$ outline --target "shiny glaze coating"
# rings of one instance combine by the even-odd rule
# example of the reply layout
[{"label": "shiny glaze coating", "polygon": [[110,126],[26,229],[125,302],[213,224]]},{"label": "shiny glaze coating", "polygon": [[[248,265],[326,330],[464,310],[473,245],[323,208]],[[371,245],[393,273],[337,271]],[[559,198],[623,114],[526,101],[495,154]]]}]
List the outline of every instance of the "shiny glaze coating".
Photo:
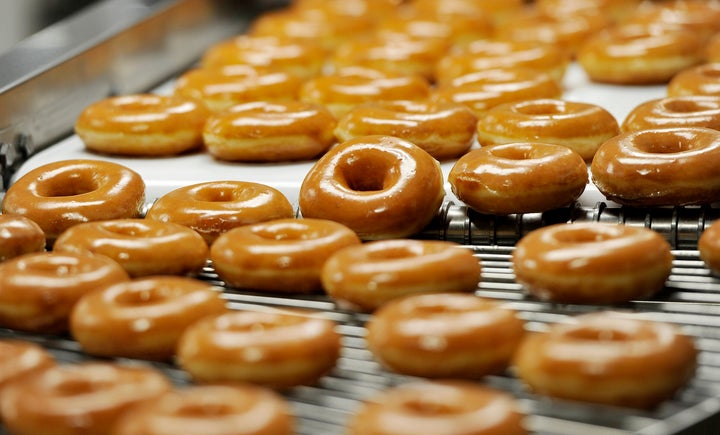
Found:
[{"label": "shiny glaze coating", "polygon": [[367,346],[378,361],[395,372],[415,376],[435,378],[478,378],[503,371],[508,365],[524,333],[524,322],[517,317],[514,311],[503,307],[495,301],[480,298],[472,294],[448,293],[438,293],[407,296],[389,301],[374,312],[367,325]]},{"label": "shiny glaze coating", "polygon": [[609,26],[611,22],[608,16],[597,10],[574,13],[567,13],[562,15],[548,14],[538,8],[526,10],[515,15],[510,23],[497,29],[496,37],[510,40],[555,45],[566,51],[573,58],[585,42],[596,33]]},{"label": "shiny glaze coating", "polygon": [[33,376],[39,371],[54,366],[56,363],[55,357],[48,351],[40,345],[35,343],[18,339],[7,338],[0,340],[0,395],[2,395],[2,389],[11,382],[14,382],[23,377],[28,375]]},{"label": "shiny glaze coating", "polygon": [[15,435],[70,435],[80,433],[90,435],[109,435],[113,425],[123,413],[133,407],[155,399],[172,388],[170,381],[159,371],[146,367],[124,365],[102,362],[88,362],[84,363],[58,365],[43,371],[35,376],[25,378],[8,386],[0,399],[0,409],[5,427]]},{"label": "shiny glaze coating", "polygon": [[621,134],[603,144],[598,150],[590,168],[592,181],[607,198],[618,203],[637,206],[654,206],[704,204],[720,200],[720,179],[717,175],[717,169],[720,164],[720,131],[698,127],[678,127],[673,128],[645,130]]},{"label": "shiny glaze coating", "polygon": [[358,66],[376,69],[390,73],[411,76],[415,75],[423,77],[429,81],[434,81],[435,69],[435,64],[449,50],[449,43],[443,40],[399,35],[389,35],[375,34],[365,38],[359,38],[345,42],[336,49],[329,61],[333,68],[340,68]]},{"label": "shiny glaze coating", "polygon": [[425,79],[416,75],[405,75],[380,71],[376,69],[353,67],[341,69],[335,72],[314,78],[305,82],[299,91],[299,100],[325,105],[336,118],[340,118],[346,114],[356,105],[368,102],[392,100],[423,100],[430,94],[430,83]]},{"label": "shiny glaze coating", "polygon": [[687,31],[677,27],[660,25],[629,24],[616,26],[597,33],[588,39],[578,53],[577,60],[592,81],[616,84],[646,84],[667,83],[675,74],[700,62],[702,58],[703,37],[696,33]]},{"label": "shiny glaze coating", "polygon": [[152,276],[118,283],[102,287],[81,297],[74,307],[70,319],[70,332],[87,354],[98,356],[136,358],[154,360],[169,360],[174,354],[177,342],[182,331],[192,323],[206,316],[220,314],[227,311],[219,290],[208,283],[190,278],[174,276]]},{"label": "shiny glaze coating", "polygon": [[520,142],[486,147],[473,150],[460,157],[450,170],[448,178],[452,191],[459,199],[478,212],[489,214],[506,214],[540,212],[565,206],[576,200],[585,190],[588,180],[588,173],[586,163],[579,154],[563,146],[543,143]]},{"label": "shiny glaze coating", "polygon": [[523,237],[517,244],[511,260],[516,279],[526,290],[539,299],[563,303],[609,304],[626,302],[635,299],[644,299],[650,297],[662,289],[671,271],[673,257],[669,243],[658,233],[647,228],[594,222],[556,224],[534,230]]},{"label": "shiny glaze coating", "polygon": [[667,91],[668,96],[700,95],[715,96],[720,96],[720,63],[709,63],[692,67],[681,71],[672,78],[668,84]]},{"label": "shiny glaze coating", "polygon": [[436,88],[431,95],[431,100],[440,102],[447,101],[464,104],[474,111],[479,118],[483,112],[499,104],[532,99],[547,98],[560,98],[563,91],[559,83],[549,75],[534,70],[522,68],[482,70],[454,78],[449,85]]},{"label": "shiny glaze coating", "polygon": [[166,156],[179,154],[200,147],[202,143],[202,128],[210,112],[202,101],[181,96],[170,96],[146,94],[114,96],[91,104],[82,111],[75,124],[75,132],[90,150],[108,154],[138,156]]},{"label": "shiny glaze coating", "polygon": [[698,241],[698,248],[700,257],[711,270],[716,274],[720,273],[720,220],[712,223],[709,227],[705,228]]},{"label": "shiny glaze coating", "polygon": [[631,315],[611,312],[598,312],[578,316],[567,321],[551,325],[547,332],[528,335],[516,353],[515,363],[517,375],[536,393],[567,399],[638,408],[651,408],[668,399],[693,376],[696,365],[697,351],[692,340],[681,333],[675,325],[635,318]]},{"label": "shiny glaze coating", "polygon": [[36,222],[44,231],[47,241],[51,244],[61,232],[79,223],[120,218],[131,218],[140,216],[145,197],[145,185],[140,175],[126,167],[115,163],[92,160],[79,159],[59,161],[43,165],[32,170],[15,181],[8,189],[2,201],[2,213],[22,215]]},{"label": "shiny glaze coating", "polygon": [[178,364],[198,382],[248,382],[278,388],[285,388],[305,384],[312,384],[334,367],[339,356],[341,346],[340,336],[335,330],[335,322],[308,312],[296,311],[234,311],[229,313],[200,320],[185,330],[178,345],[177,354]]},{"label": "shiny glaze coating", "polygon": [[188,71],[181,75],[175,83],[174,94],[203,101],[212,112],[220,112],[237,104],[259,101],[292,101],[296,96],[298,91],[304,80],[287,72],[271,70],[267,71],[260,68],[251,68],[244,65],[232,65],[221,68],[199,68]]},{"label": "shiny glaze coating", "polygon": [[325,49],[320,45],[309,42],[274,36],[254,36],[245,34],[218,43],[209,47],[203,54],[200,65],[204,68],[215,69],[230,65],[243,65],[260,69],[264,68],[275,71],[281,71],[300,78],[307,79],[317,75],[321,72],[325,56]]},{"label": "shiny glaze coating", "polygon": [[660,98],[644,102],[635,107],[626,117],[621,126],[623,132],[663,128],[680,127],[705,127],[720,130],[720,96],[687,95],[683,96]]},{"label": "shiny glaze coating", "polygon": [[329,8],[313,7],[290,7],[264,12],[253,20],[247,32],[250,36],[277,36],[320,45],[329,53],[345,42],[369,32],[374,23],[370,15],[357,14],[353,15],[347,14],[339,16]]},{"label": "shiny glaze coating", "polygon": [[132,277],[167,274],[172,275],[196,274],[205,264],[208,257],[209,248],[201,236],[193,230],[179,224],[142,219],[117,219],[76,225],[67,230],[58,238],[54,247],[54,252],[100,254],[116,260]]},{"label": "shiny glaze coating", "polygon": [[387,302],[402,296],[421,293],[458,292],[472,292],[476,289],[481,276],[481,264],[472,251],[453,242],[404,239],[374,241],[356,246],[349,247],[339,251],[328,259],[323,267],[321,276],[323,287],[328,295],[337,302],[355,309],[369,312],[377,309]]},{"label": "shiny glaze coating", "polygon": [[436,82],[442,86],[450,84],[453,79],[475,72],[491,69],[501,69],[524,68],[547,73],[557,81],[561,83],[570,60],[570,55],[555,44],[540,44],[536,41],[489,40],[481,39],[471,43],[442,57],[436,65]]},{"label": "shiny glaze coating", "polygon": [[496,28],[505,23],[526,6],[523,0],[444,0],[441,3],[436,0],[413,0],[410,5],[415,9],[422,12],[427,11],[451,17],[455,16],[476,15],[483,15],[491,19]]},{"label": "shiny glaze coating", "polygon": [[245,384],[237,385],[209,385],[195,386],[169,391],[149,403],[134,408],[121,417],[114,427],[111,435],[132,435],[177,434],[258,435],[293,435],[294,419],[289,405],[283,397],[269,389]]},{"label": "shiny glaze coating", "polygon": [[704,37],[709,37],[720,30],[720,6],[717,1],[697,0],[672,0],[665,2],[643,2],[628,19],[626,23],[653,24],[658,24],[676,26],[693,33],[699,34]]},{"label": "shiny glaze coating", "polygon": [[0,262],[16,257],[23,254],[34,252],[41,252],[45,250],[46,246],[45,234],[40,226],[30,219],[19,215],[5,214],[0,214]]},{"label": "shiny glaze coating", "polygon": [[337,251],[348,246],[360,244],[360,240],[354,231],[339,223],[330,220],[305,218],[299,219],[290,219],[272,220],[236,228],[220,236],[211,247],[210,257],[219,276],[229,286],[243,289],[275,291],[291,293],[303,293],[321,290],[320,275],[321,269],[326,260]]},{"label": "shiny glaze coating", "polygon": [[154,202],[146,214],[145,219],[177,223],[191,228],[200,234],[209,245],[221,234],[238,226],[252,224],[268,220],[294,217],[295,210],[287,198],[277,189],[258,183],[240,181],[226,180],[199,183],[175,189],[162,196]]},{"label": "shiny glaze coating", "polygon": [[514,398],[507,393],[467,381],[415,381],[394,387],[377,394],[363,403],[348,423],[346,432],[350,435],[412,435],[421,433],[431,435],[522,435],[528,433],[524,426],[524,416]]},{"label": "shiny glaze coating", "polygon": [[72,308],[82,295],[103,286],[129,280],[129,276],[120,265],[106,257],[86,254],[44,252],[27,254],[7,261],[0,264],[0,324],[4,327],[26,331],[48,333],[63,332],[68,329],[68,321]]},{"label": "shiny glaze coating", "polygon": [[339,121],[335,129],[335,135],[341,143],[360,136],[375,135],[395,136],[409,141],[422,148],[438,160],[456,157],[468,150],[473,143],[475,132],[476,118],[472,111],[463,104],[449,102],[443,103],[402,100],[370,103],[357,106]]},{"label": "shiny glaze coating", "polygon": [[633,14],[637,12],[637,8],[642,2],[642,0],[537,0],[535,3],[537,10],[544,14],[560,17],[580,13],[601,13],[605,15],[611,23],[626,22]]},{"label": "shiny glaze coating", "polygon": [[382,239],[403,237],[418,233],[435,217],[444,198],[443,176],[438,161],[416,145],[401,139],[390,136],[364,136],[338,144],[317,161],[305,176],[300,188],[299,203],[301,214],[305,217],[335,220],[351,228],[363,239]]},{"label": "shiny glaze coating", "polygon": [[374,30],[374,34],[389,37],[396,37],[429,38],[445,42],[449,46],[463,46],[473,41],[485,39],[491,37],[494,31],[493,24],[490,18],[485,14],[463,14],[443,13],[442,7],[437,7],[433,10],[409,7],[394,16],[387,17],[379,21]]},{"label": "shiny glaze coating", "polygon": [[335,141],[333,131],[337,121],[329,110],[318,104],[297,101],[277,102],[256,101],[236,105],[223,112],[210,117],[204,127],[203,135],[208,152],[219,160],[270,162],[312,159],[325,152]]},{"label": "shiny glaze coating", "polygon": [[603,142],[619,134],[620,130],[617,121],[610,112],[599,106],[587,103],[566,101],[557,99],[536,99],[503,104],[490,109],[477,119],[477,141],[481,146],[517,142],[541,142],[562,145],[575,151],[586,160],[591,160],[597,149]]}]

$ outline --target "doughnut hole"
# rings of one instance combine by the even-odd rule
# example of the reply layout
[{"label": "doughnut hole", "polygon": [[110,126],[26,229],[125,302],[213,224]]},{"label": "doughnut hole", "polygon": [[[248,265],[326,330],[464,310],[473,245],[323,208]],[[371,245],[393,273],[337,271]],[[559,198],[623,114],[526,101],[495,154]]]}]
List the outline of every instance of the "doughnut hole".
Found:
[{"label": "doughnut hole", "polygon": [[695,140],[695,135],[690,132],[684,133],[680,132],[668,133],[663,131],[657,132],[650,131],[637,135],[634,145],[636,149],[642,152],[650,154],[668,154],[685,152],[697,149],[700,145]]},{"label": "doughnut hole", "polygon": [[357,156],[346,159],[336,167],[336,179],[341,181],[344,186],[351,190],[358,192],[373,192],[385,190],[397,183],[400,176],[400,171],[396,168],[396,164],[395,160],[392,156],[385,153],[379,153],[367,151]]},{"label": "doughnut hole", "polygon": [[571,244],[580,244],[600,242],[610,240],[616,238],[616,235],[605,232],[598,231],[585,228],[579,228],[575,229],[569,229],[565,231],[556,232],[555,236],[556,240],[562,243]]},{"label": "doughnut hole", "polygon": [[717,109],[717,105],[710,102],[695,99],[677,98],[666,101],[663,106],[669,112],[682,114],[700,112],[707,110]]},{"label": "doughnut hole", "polygon": [[[229,405],[215,402],[206,402],[204,403],[186,404],[176,410],[176,414],[181,415],[187,418],[200,417],[198,418],[213,416],[221,417],[233,415],[238,412]],[[233,404],[237,406],[237,402]]]},{"label": "doughnut hole", "polygon": [[152,287],[141,289],[131,289],[133,290],[120,293],[114,299],[119,305],[130,306],[135,306],[152,305],[167,300],[170,294],[170,289],[166,287],[158,287],[150,286]]},{"label": "doughnut hole", "polygon": [[701,75],[712,81],[716,81],[720,80],[720,64],[710,64],[705,67],[701,69]]},{"label": "doughnut hole", "polygon": [[403,403],[402,406],[408,413],[426,417],[431,416],[450,416],[458,413],[458,410],[456,406],[452,406],[435,400],[423,400],[418,398],[418,399],[409,400]]},{"label": "doughnut hole", "polygon": [[524,104],[518,104],[513,106],[513,110],[521,114],[533,116],[544,115],[558,115],[567,113],[564,105],[559,102],[545,101],[541,100],[536,102],[531,101]]},{"label": "doughnut hole", "polygon": [[81,379],[67,379],[56,385],[54,389],[54,393],[60,396],[69,397],[86,395],[101,391],[113,384],[109,381],[101,381],[99,380],[93,381]]},{"label": "doughnut hole", "polygon": [[100,188],[100,182],[94,177],[72,172],[60,172],[53,177],[39,180],[37,184],[37,195],[44,197],[61,197],[74,196],[86,194],[96,191]]},{"label": "doughnut hole", "polygon": [[213,202],[226,202],[235,201],[237,198],[237,190],[229,186],[206,186],[196,191],[196,199],[200,201]]},{"label": "doughnut hole", "polygon": [[573,340],[584,341],[613,342],[629,342],[636,339],[627,333],[616,329],[587,327],[583,327],[569,331],[565,334],[565,337]]}]

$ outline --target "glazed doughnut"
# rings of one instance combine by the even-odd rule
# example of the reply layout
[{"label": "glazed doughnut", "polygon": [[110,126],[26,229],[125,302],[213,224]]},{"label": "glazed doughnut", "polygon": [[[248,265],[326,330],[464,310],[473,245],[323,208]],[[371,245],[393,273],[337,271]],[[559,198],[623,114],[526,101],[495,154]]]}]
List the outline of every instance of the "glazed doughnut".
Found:
[{"label": "glazed doughnut", "polygon": [[427,38],[433,39],[443,42],[448,46],[461,47],[473,41],[486,39],[492,36],[494,29],[491,19],[485,14],[463,14],[444,13],[440,7],[433,10],[424,10],[411,7],[402,12],[379,21],[374,30],[374,34],[392,38],[399,38],[406,37],[422,39]]},{"label": "glazed doughnut", "polygon": [[570,60],[570,55],[555,44],[539,44],[535,41],[492,40],[482,39],[471,43],[442,57],[437,63],[435,73],[436,82],[441,86],[448,86],[454,79],[468,74],[490,69],[510,69],[517,68],[534,70],[546,73],[561,84]]},{"label": "glazed doughnut", "polygon": [[420,11],[429,11],[451,16],[482,15],[487,16],[495,24],[495,28],[504,24],[524,8],[525,4],[523,0],[444,0],[440,2],[436,0],[412,0],[411,6]]},{"label": "glazed doughnut", "polygon": [[696,33],[706,38],[720,30],[720,6],[716,1],[698,0],[672,0],[661,2],[644,2],[640,4],[626,22],[632,24],[660,24],[680,27],[686,31]]},{"label": "glazed doughnut", "polygon": [[0,339],[0,397],[6,385],[28,375],[33,376],[38,372],[47,368],[54,366],[56,363],[55,357],[48,351],[40,345],[27,341],[23,341],[16,339]]},{"label": "glazed doughnut", "polygon": [[711,96],[720,96],[720,63],[709,63],[688,68],[681,71],[673,77],[668,84],[667,91],[668,96],[702,95]]},{"label": "glazed doughnut", "polygon": [[334,17],[341,19],[345,16],[355,17],[356,16],[367,17],[374,23],[385,17],[398,13],[398,6],[400,2],[397,0],[294,0],[290,6],[295,9],[311,9],[324,8]]},{"label": "glazed doughnut", "polygon": [[356,105],[368,102],[391,100],[423,100],[430,94],[430,85],[427,80],[419,76],[409,76],[365,68],[352,67],[344,69],[309,80],[303,84],[299,92],[299,100],[324,105],[338,119],[345,115]]},{"label": "glazed doughnut", "polygon": [[0,214],[0,262],[28,253],[44,251],[46,246],[45,234],[40,226],[30,219],[19,215],[4,214]]},{"label": "glazed doughnut", "polygon": [[567,13],[560,16],[544,13],[536,7],[535,9],[527,9],[523,12],[515,15],[512,19],[512,23],[498,28],[495,35],[500,39],[504,39],[544,44],[551,44],[559,47],[566,51],[573,58],[585,42],[596,33],[610,26],[611,22],[608,16],[597,10],[574,13]]},{"label": "glazed doughnut", "polygon": [[438,160],[443,160],[455,157],[464,153],[471,147],[475,134],[476,118],[473,112],[466,106],[458,103],[443,103],[401,100],[371,103],[359,105],[338,121],[335,131],[335,135],[341,143],[360,136],[377,135],[395,136],[409,141],[423,149]]},{"label": "glazed doughnut", "polygon": [[720,221],[716,221],[708,227],[704,229],[698,241],[698,248],[700,257],[711,270],[716,273],[720,273]]},{"label": "glazed doughnut", "polygon": [[180,275],[197,273],[206,265],[209,249],[203,238],[196,231],[179,224],[143,219],[117,219],[76,225],[60,235],[55,244],[53,251],[63,253],[90,253],[104,255],[116,261],[133,277],[152,275]]},{"label": "glazed doughnut", "polygon": [[223,313],[227,310],[220,291],[208,283],[190,278],[173,276],[152,276],[117,283],[100,288],[81,297],[75,305],[70,317],[70,333],[87,354],[104,357],[121,357],[154,360],[169,360],[174,354],[177,342],[182,331],[192,323],[204,317]]},{"label": "glazed doughnut", "polygon": [[69,434],[109,435],[113,425],[123,413],[135,406],[153,401],[171,388],[171,382],[160,372],[148,367],[124,365],[100,362],[57,365],[47,369],[34,376],[24,378],[7,386],[0,398],[0,411],[5,426],[11,433],[21,435],[46,435]]},{"label": "glazed doughnut", "polygon": [[347,435],[387,435],[410,434],[457,435],[523,435],[529,433],[524,427],[524,415],[514,397],[507,393],[467,381],[416,381],[393,387],[378,394],[363,403],[351,417],[347,425]]},{"label": "glazed doughnut", "polygon": [[328,295],[340,305],[347,305],[354,309],[365,311],[373,311],[392,299],[407,295],[424,293],[471,292],[477,289],[481,274],[481,264],[472,251],[453,242],[404,239],[374,241],[342,249],[329,258],[323,266],[321,276],[323,287]]},{"label": "glazed doughnut", "polygon": [[627,24],[612,27],[597,33],[588,39],[579,50],[577,60],[592,81],[616,84],[643,84],[666,83],[677,73],[702,61],[703,36],[675,27],[660,25]]},{"label": "glazed doughnut", "polygon": [[140,175],[126,167],[115,163],[93,160],[77,159],[52,162],[33,169],[15,181],[8,189],[2,201],[2,213],[22,215],[36,222],[44,231],[47,241],[51,245],[60,233],[74,225],[85,222],[122,218],[140,217],[145,197],[145,185]]},{"label": "glazed doughnut", "polygon": [[314,383],[334,367],[339,356],[341,343],[333,321],[309,313],[289,311],[235,311],[218,316],[205,318],[193,324],[182,334],[177,351],[177,363],[198,382],[248,382],[276,388],[283,388]]},{"label": "glazed doughnut", "polygon": [[611,23],[618,23],[625,22],[637,12],[637,8],[642,2],[642,0],[544,0],[537,0],[534,5],[538,11],[543,14],[559,17],[581,13],[601,13],[605,15]]},{"label": "glazed doughnut", "polygon": [[304,79],[283,71],[267,71],[242,65],[231,65],[216,69],[199,68],[184,73],[176,81],[174,91],[175,95],[203,101],[212,112],[220,112],[237,104],[260,101],[276,101],[281,102],[294,100]]},{"label": "glazed doughnut", "polygon": [[481,213],[498,215],[541,212],[569,205],[583,193],[588,181],[588,173],[586,163],[579,154],[563,146],[543,143],[533,143],[526,142],[499,145],[472,150],[458,159],[449,172],[448,178],[452,191],[457,197],[471,208]]},{"label": "glazed doughnut", "polygon": [[50,333],[65,332],[68,328],[68,320],[73,307],[82,295],[103,286],[129,280],[128,275],[119,264],[106,257],[86,254],[42,252],[25,254],[0,264],[0,325],[7,328],[33,332]]},{"label": "glazed doughnut", "polygon": [[244,65],[248,67],[288,73],[288,74],[305,80],[320,74],[325,60],[325,49],[319,44],[274,36],[253,36],[244,34],[234,37],[211,46],[204,52],[201,61],[201,67],[209,69],[217,69],[230,65]]},{"label": "glazed doughnut", "polygon": [[556,99],[536,99],[503,104],[493,107],[478,118],[477,129],[477,141],[482,146],[518,142],[541,142],[562,145],[575,151],[585,160],[590,161],[598,148],[602,143],[620,133],[618,122],[608,110],[590,103],[564,101]]},{"label": "glazed doughnut", "polygon": [[367,324],[367,346],[377,360],[395,372],[408,375],[432,378],[477,378],[500,372],[507,368],[524,332],[524,322],[518,318],[512,310],[503,307],[497,302],[470,294],[459,294],[440,293],[436,294],[418,294],[392,300],[381,306],[372,316]]},{"label": "glazed doughnut", "polygon": [[374,23],[370,16],[364,15],[352,15],[346,14],[339,16],[327,7],[315,7],[289,8],[285,7],[274,11],[266,11],[253,20],[247,33],[252,36],[278,36],[321,45],[327,52],[331,52],[345,42],[355,37],[369,33]]},{"label": "glazed doughnut", "polygon": [[432,101],[445,102],[452,102],[464,104],[474,111],[479,118],[483,112],[499,104],[533,99],[550,98],[560,98],[563,91],[559,83],[549,75],[535,70],[520,68],[511,69],[489,69],[467,74],[453,79],[448,86],[440,86],[434,89],[430,97]]},{"label": "glazed doughnut", "polygon": [[717,175],[717,168],[720,163],[720,131],[698,127],[678,127],[672,128],[646,130],[621,134],[601,145],[590,167],[592,180],[599,191],[609,199],[620,204],[639,206],[655,206],[701,204],[711,203],[720,200],[720,179]]},{"label": "glazed doughnut", "polygon": [[410,37],[397,34],[391,35],[375,34],[367,37],[350,40],[337,47],[329,61],[330,65],[336,69],[356,66],[380,70],[388,73],[409,76],[420,76],[431,82],[434,81],[435,66],[438,61],[449,49],[449,43],[439,39]]},{"label": "glazed doughnut", "polygon": [[211,155],[220,160],[237,161],[271,162],[312,159],[325,152],[335,141],[333,131],[337,121],[329,110],[318,104],[297,101],[273,102],[257,101],[236,105],[219,114],[210,117],[204,127],[203,136],[207,149]]},{"label": "glazed doughnut", "polygon": [[340,249],[348,246],[360,244],[360,240],[353,230],[335,221],[316,219],[295,219],[289,218],[268,221],[236,228],[221,235],[211,247],[210,256],[218,276],[229,286],[243,289],[273,291],[292,293],[305,293],[321,290],[320,274],[322,266],[329,257]]},{"label": "glazed doughnut", "polygon": [[317,161],[306,175],[300,187],[299,200],[300,211],[304,217],[335,220],[351,228],[363,239],[381,239],[405,237],[420,232],[435,217],[444,198],[443,176],[438,161],[416,145],[396,137],[372,135],[355,138],[337,145]]},{"label": "glazed doughnut", "polygon": [[294,217],[295,210],[287,198],[277,189],[258,183],[228,180],[204,182],[178,188],[167,193],[154,202],[146,214],[146,219],[180,224],[191,228],[200,234],[209,246],[221,234],[237,226],[252,224],[269,220]]},{"label": "glazed doughnut", "polygon": [[693,376],[696,365],[697,351],[692,339],[682,334],[674,324],[646,320],[627,314],[608,312],[598,312],[578,316],[561,323],[550,325],[546,332],[529,335],[522,342],[515,356],[516,373],[535,393],[566,399],[639,408],[651,408],[668,399]]},{"label": "glazed doughnut", "polygon": [[563,303],[612,304],[651,297],[662,289],[671,272],[673,257],[669,243],[658,233],[647,228],[594,222],[567,224],[556,224],[534,230],[520,239],[512,256],[512,265],[517,281],[530,293],[540,299]]},{"label": "glazed doughnut", "polygon": [[166,434],[174,434],[279,435],[292,435],[295,424],[291,409],[286,399],[269,389],[246,384],[247,385],[213,385],[195,386],[169,391],[157,398],[153,402],[134,407],[126,413],[115,423],[111,435]]},{"label": "glazed doughnut", "polygon": [[631,110],[626,117],[621,126],[623,132],[675,127],[705,127],[720,130],[720,96],[687,95],[682,96],[653,99],[640,104]]},{"label": "glazed doughnut", "polygon": [[174,155],[198,148],[202,145],[202,128],[211,111],[201,101],[177,95],[172,96],[144,94],[110,97],[87,106],[80,114],[75,123],[75,132],[84,143],[87,149],[101,153],[134,156],[167,156]]}]

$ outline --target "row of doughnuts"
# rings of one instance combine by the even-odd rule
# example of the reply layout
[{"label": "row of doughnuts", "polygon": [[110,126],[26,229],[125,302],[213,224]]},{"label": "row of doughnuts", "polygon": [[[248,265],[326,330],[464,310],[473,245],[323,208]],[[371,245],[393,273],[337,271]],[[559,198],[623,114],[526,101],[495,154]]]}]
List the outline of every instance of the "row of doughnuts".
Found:
[{"label": "row of doughnuts", "polygon": [[[100,195],[127,190],[131,199],[129,212],[136,213],[135,188],[127,189],[122,182],[89,186],[70,195],[62,184],[67,179],[109,179],[107,171],[133,172],[116,164],[88,161],[62,161],[38,168],[13,184],[3,200],[3,232],[18,237],[9,239],[7,257],[15,252],[15,246],[26,242],[28,229],[33,229],[34,246],[41,251],[70,208],[74,219],[62,223],[65,229],[50,244],[55,254],[101,254],[119,264],[123,275],[134,277],[169,274],[198,274],[210,259],[216,272],[227,284],[237,288],[299,293],[323,290],[354,305],[372,311],[386,296],[406,291],[388,277],[399,272],[389,267],[391,260],[410,258],[417,263],[422,258],[447,256],[445,247],[430,248],[427,241],[409,249],[410,240],[395,248],[392,241],[418,233],[434,216],[443,197],[427,195],[433,185],[415,183],[422,187],[412,195],[401,188],[414,179],[402,171],[421,175],[426,183],[429,178],[417,159],[404,156],[414,145],[386,136],[379,147],[362,141],[346,144],[357,145],[354,155],[349,147],[337,146],[338,157],[322,169],[306,195],[341,214],[313,214],[301,197],[302,220],[295,217],[287,199],[275,189],[253,183],[233,182],[209,182],[180,189],[157,201],[162,211],[155,214],[153,204],[145,217],[96,217],[95,209],[103,209]],[[669,275],[669,246],[658,234],[632,239],[631,228],[624,228],[624,232],[606,232],[574,224],[575,235],[564,229],[554,236],[543,235],[544,240],[573,241],[566,257],[584,258],[583,250],[618,259],[617,253],[608,254],[598,241],[628,239],[627,246],[640,246],[643,239],[653,244],[650,251],[665,259],[657,267],[656,277],[644,283],[641,294],[634,288],[606,298],[590,299],[586,302],[619,302],[656,293]],[[479,266],[456,248],[451,261],[443,258],[437,270],[428,263],[407,274],[423,281],[406,287],[444,288],[445,284],[469,291],[474,289],[480,274]],[[516,275],[527,284],[543,280],[534,274],[546,275],[549,264],[539,258],[529,258],[517,263]],[[527,160],[540,146],[507,145],[480,148],[508,160]],[[355,263],[364,264],[375,261],[371,274],[387,266],[388,276],[381,281],[347,267]],[[44,268],[27,257],[8,263],[24,274],[40,273]],[[341,261],[327,261],[339,251],[377,238],[388,243],[367,244]],[[519,254],[543,255],[545,248],[529,243],[530,237],[518,243]],[[33,196],[30,186],[37,178],[49,187],[47,192],[61,192],[55,196]],[[531,197],[516,196],[517,204],[548,197],[549,192],[526,189]],[[374,303],[353,295],[367,293],[368,281],[377,290]],[[605,266],[599,277],[621,270],[625,260],[614,266]],[[572,157],[572,151],[546,144],[548,155],[559,150]],[[570,301],[580,293],[577,283],[568,286]],[[387,165],[379,174],[361,172],[373,166]],[[330,185],[338,192],[335,200],[324,200]],[[437,174],[437,163],[422,152],[429,161],[430,174]],[[35,319],[43,327],[49,327],[58,319],[42,321]],[[582,159],[576,156],[575,166],[584,174]],[[423,198],[430,199],[432,206],[416,206]],[[570,187],[577,192],[583,187],[583,179]],[[15,203],[32,204],[33,208],[13,207]],[[407,219],[408,212],[416,213],[415,222]],[[54,260],[68,268],[69,260]],[[548,292],[543,284],[535,295]],[[45,219],[36,225],[32,220],[39,216]],[[433,189],[440,189],[437,176]],[[526,241],[533,248],[521,249]],[[534,273],[522,265],[533,265]],[[86,205],[91,213],[81,213]],[[558,273],[568,279],[567,271]],[[589,245],[577,245],[577,239]],[[393,160],[402,155],[400,164]],[[610,274],[617,285],[617,275]],[[571,171],[563,170],[566,179]],[[446,266],[453,262],[458,269]],[[532,177],[526,184],[533,187]],[[582,264],[593,264],[588,258]],[[597,282],[590,287],[601,288]]]},{"label": "row of doughnuts", "polygon": [[289,435],[293,433],[296,423],[290,404],[285,398],[270,389],[250,384],[191,385],[183,388],[173,386],[171,379],[158,369],[145,365],[104,361],[86,361],[75,363],[60,363],[51,352],[34,343],[12,339],[2,339],[0,343],[0,352],[2,356],[0,392],[0,415],[5,429],[10,433],[20,435],[40,435],[66,433],[80,433],[100,435],[179,433],[202,434]]}]

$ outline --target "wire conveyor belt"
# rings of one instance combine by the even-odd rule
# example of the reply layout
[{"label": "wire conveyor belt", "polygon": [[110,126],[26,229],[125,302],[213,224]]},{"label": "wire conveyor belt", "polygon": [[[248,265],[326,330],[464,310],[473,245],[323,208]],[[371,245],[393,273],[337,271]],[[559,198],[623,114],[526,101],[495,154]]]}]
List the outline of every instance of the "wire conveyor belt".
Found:
[{"label": "wire conveyor belt", "polygon": [[[569,316],[608,308],[635,312],[645,318],[676,323],[695,338],[700,351],[699,369],[687,388],[655,410],[645,411],[598,406],[546,398],[529,393],[510,371],[485,378],[480,382],[513,393],[528,416],[527,424],[534,434],[649,434],[710,433],[720,425],[720,279],[708,270],[691,244],[691,234],[700,234],[696,224],[694,232],[687,227],[690,221],[706,223],[714,219],[717,209],[707,207],[663,209],[663,216],[644,216],[645,212],[611,208],[601,204],[592,208],[573,207],[537,215],[494,217],[478,215],[448,202],[436,219],[419,237],[470,240],[488,240],[489,234],[499,243],[467,243],[483,265],[482,279],[476,291],[477,295],[503,301],[519,312],[529,331],[543,330],[547,324]],[[574,216],[576,221],[591,219],[606,221],[624,220],[626,224],[657,225],[668,238],[675,238],[673,269],[665,287],[655,298],[611,307],[604,306],[553,304],[533,299],[515,282],[511,264],[514,241],[532,228],[565,220],[562,216]],[[386,371],[375,361],[364,344],[365,324],[370,315],[338,308],[326,295],[320,294],[294,296],[238,291],[224,285],[209,263],[199,277],[223,288],[223,294],[232,309],[266,309],[299,308],[317,310],[337,322],[343,338],[343,352],[336,368],[316,385],[297,387],[283,393],[291,402],[298,419],[298,433],[304,435],[331,435],[344,433],[344,426],[361,401],[386,388],[412,379]],[[0,337],[17,337],[39,343],[51,350],[61,362],[73,363],[90,359],[70,337],[44,336],[0,329]],[[153,365],[161,369],[180,387],[192,382],[187,375],[171,363],[152,363],[123,359],[121,361]],[[678,244],[689,245],[680,250]]]}]

